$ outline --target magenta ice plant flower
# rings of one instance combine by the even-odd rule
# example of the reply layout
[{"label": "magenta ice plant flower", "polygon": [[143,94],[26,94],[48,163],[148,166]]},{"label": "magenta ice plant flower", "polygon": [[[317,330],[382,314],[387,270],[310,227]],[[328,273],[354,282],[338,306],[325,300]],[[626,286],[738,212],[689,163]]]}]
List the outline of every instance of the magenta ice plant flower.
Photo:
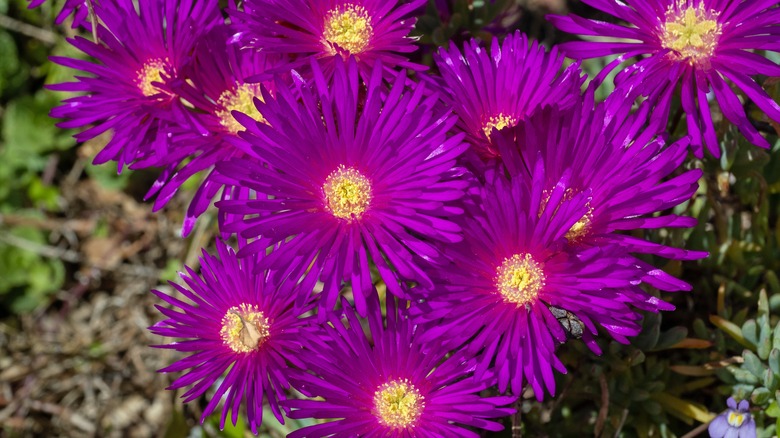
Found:
[{"label": "magenta ice plant flower", "polygon": [[420,305],[411,309],[413,316],[423,325],[421,335],[424,340],[447,339],[453,348],[460,345],[471,354],[478,354],[477,378],[495,365],[498,390],[521,394],[525,381],[532,387],[537,398],[542,400],[546,391],[555,394],[554,370],[565,373],[566,369],[555,353],[556,347],[569,336],[550,306],[569,312],[582,324],[582,339],[598,352],[594,339],[598,326],[604,329],[614,338],[625,343],[628,337],[638,335],[640,315],[620,297],[625,289],[634,288],[640,269],[625,260],[622,250],[613,245],[570,250],[565,234],[587,213],[590,191],[571,192],[569,175],[565,175],[552,186],[547,184],[543,165],[540,159],[532,174],[507,180],[500,171],[486,173],[487,184],[480,189],[479,198],[463,217],[464,242],[448,248],[452,263],[432,272],[435,288],[415,288]]},{"label": "magenta ice plant flower", "polygon": [[222,429],[229,413],[233,425],[237,421],[241,404],[245,407],[247,421],[255,434],[262,422],[263,403],[267,403],[278,420],[283,421],[279,402],[285,399],[289,387],[288,376],[293,366],[303,366],[302,342],[307,335],[308,323],[294,307],[293,303],[298,293],[295,285],[289,282],[277,283],[264,271],[256,271],[255,266],[263,256],[257,255],[238,260],[232,248],[218,240],[216,257],[203,252],[200,275],[188,267],[181,275],[182,284],[171,282],[171,287],[189,301],[183,301],[173,294],[156,290],[152,292],[173,308],[155,305],[166,318],[149,328],[154,334],[171,338],[186,338],[158,346],[190,354],[159,372],[184,372],[168,389],[188,388],[182,397],[186,403],[197,399],[213,386],[217,388],[203,412],[201,421],[205,420],[218,406],[224,397],[220,423]]},{"label": "magenta ice plant flower", "polygon": [[[219,182],[213,166],[232,157],[242,156],[249,145],[237,134],[245,128],[233,116],[234,110],[261,122],[265,120],[254,105],[254,98],[262,99],[261,86],[266,87],[270,94],[274,94],[274,81],[253,82],[248,80],[286,63],[282,57],[244,48],[228,42],[231,34],[227,25],[219,25],[204,35],[196,45],[193,56],[181,69],[181,77],[171,84],[172,90],[190,105],[189,123],[170,128],[172,149],[164,161],[166,168],[146,197],[157,195],[154,206],[155,211],[162,208],[173,196],[182,184],[199,172],[207,171],[188,208],[183,226],[183,235],[188,235],[198,217],[207,209],[212,199],[221,192],[220,199],[240,199],[248,197],[248,189]],[[220,214],[220,223],[230,220]]]},{"label": "magenta ice plant flower", "polygon": [[564,43],[560,49],[572,58],[583,59],[611,55],[621,55],[612,65],[634,59],[615,79],[624,94],[634,97],[640,94],[651,97],[666,120],[674,93],[679,84],[682,107],[686,113],[687,126],[697,156],[703,156],[703,144],[715,157],[721,154],[709,102],[711,91],[724,117],[736,125],[749,142],[768,149],[770,144],[753,125],[745,112],[743,102],[732,87],[734,86],[775,122],[780,122],[780,107],[761,87],[754,78],[759,75],[780,76],[780,66],[763,56],[761,50],[780,52],[780,39],[777,34],[780,14],[776,1],[766,0],[745,1],[721,0],[583,0],[588,4],[624,22],[629,26],[581,18],[575,15],[548,17],[558,28],[571,33],[598,38],[600,40]]},{"label": "magenta ice plant flower", "polygon": [[405,55],[416,50],[415,39],[409,36],[415,24],[415,18],[410,15],[424,4],[425,0],[398,1],[389,0],[248,0],[244,4],[244,11],[234,13],[234,23],[239,30],[235,38],[243,44],[266,52],[293,55],[300,61],[296,64],[305,69],[310,58],[318,59],[326,76],[333,73],[334,59],[354,56],[357,60],[361,75],[367,79],[377,59],[390,71],[405,68],[420,70],[425,69],[422,65],[411,63]]},{"label": "magenta ice plant flower", "polygon": [[[600,104],[594,102],[593,89],[589,88],[577,104],[566,108],[554,106],[542,110],[517,126],[513,132],[502,133],[495,138],[504,163],[511,175],[523,177],[540,162],[544,163],[547,187],[551,189],[561,177],[568,174],[570,195],[588,191],[587,211],[565,234],[571,247],[592,247],[610,244],[620,246],[628,252],[655,255],[678,260],[694,260],[706,257],[706,252],[683,249],[649,241],[625,232],[639,230],[651,230],[665,227],[678,228],[694,227],[698,222],[695,218],[669,213],[671,209],[691,199],[698,188],[698,181],[702,175],[701,169],[680,170],[687,155],[688,139],[669,144],[647,123],[652,107],[648,101],[632,114],[632,104],[615,96]],[[641,279],[651,286],[668,291],[691,290],[688,284],[634,257],[629,257],[647,273]],[[647,310],[670,310],[672,306],[645,293],[632,298],[632,304]]]},{"label": "magenta ice plant flower", "polygon": [[434,58],[441,74],[441,82],[444,89],[443,98],[458,116],[458,130],[465,132],[472,147],[482,158],[495,158],[499,152],[490,141],[490,135],[493,129],[499,130],[513,126],[533,113],[540,107],[554,103],[564,106],[577,100],[583,79],[578,64],[563,69],[563,57],[558,54],[555,48],[550,52],[536,42],[529,42],[526,36],[518,31],[506,37],[501,44],[495,37],[488,50],[476,40],[471,40],[465,44],[462,52],[452,43],[449,49],[441,48]]},{"label": "magenta ice plant flower", "polygon": [[[226,231],[237,232],[248,240],[260,236],[282,245],[266,258],[266,264],[298,279],[306,272],[305,283],[312,287],[318,279],[325,283],[320,309],[333,309],[344,281],[351,281],[358,314],[366,315],[365,294],[370,292],[372,261],[391,293],[402,297],[405,282],[430,283],[424,268],[441,255],[435,242],[448,243],[461,240],[460,228],[451,220],[462,211],[456,204],[469,184],[455,160],[469,147],[462,142],[463,135],[448,135],[456,120],[425,87],[408,88],[406,75],[400,72],[388,89],[383,80],[383,67],[377,63],[365,85],[359,78],[357,62],[352,58],[347,62],[336,61],[333,78],[327,80],[315,62],[312,66],[315,78],[313,86],[299,80],[294,90],[277,87],[276,99],[265,97],[265,102],[255,101],[266,124],[247,117],[239,118],[248,130],[241,135],[251,144],[253,155],[217,164],[217,170],[233,183],[257,192],[256,199],[217,202],[218,209],[230,214],[244,215],[244,220],[226,227]],[[241,253],[265,251],[265,240],[252,244]]]},{"label": "magenta ice plant flower", "polygon": [[449,350],[435,343],[420,343],[420,332],[390,296],[387,302],[386,324],[383,319],[379,301],[374,293],[369,303],[368,322],[371,342],[365,334],[354,311],[345,301],[344,320],[334,315],[322,328],[321,334],[312,345],[316,349],[307,355],[307,372],[296,372],[290,381],[310,400],[288,399],[284,404],[292,409],[289,418],[314,418],[332,420],[293,431],[289,438],[339,436],[350,436],[408,438],[423,437],[480,437],[472,428],[499,432],[504,427],[494,419],[512,414],[515,410],[507,406],[517,398],[509,396],[483,396],[479,393],[490,386],[489,379],[478,380],[473,377],[474,361],[460,353],[449,354]]},{"label": "magenta ice plant flower", "polygon": [[132,0],[114,0],[95,3],[95,11],[102,24],[97,28],[98,44],[80,36],[69,40],[73,46],[93,58],[95,62],[64,57],[51,57],[52,61],[70,68],[86,72],[89,76],[76,76],[76,81],[52,85],[50,89],[78,93],[82,95],[65,99],[62,104],[51,111],[52,117],[66,119],[57,125],[64,128],[85,128],[75,136],[78,141],[87,141],[107,131],[111,132],[111,139],[95,158],[95,165],[112,160],[117,161],[119,170],[129,163],[135,168],[161,165],[164,159],[171,151],[169,128],[188,122],[185,109],[179,98],[169,87],[171,82],[179,77],[181,68],[188,60],[199,35],[223,21],[216,0],[195,1],[191,0],[138,0],[138,12]]}]

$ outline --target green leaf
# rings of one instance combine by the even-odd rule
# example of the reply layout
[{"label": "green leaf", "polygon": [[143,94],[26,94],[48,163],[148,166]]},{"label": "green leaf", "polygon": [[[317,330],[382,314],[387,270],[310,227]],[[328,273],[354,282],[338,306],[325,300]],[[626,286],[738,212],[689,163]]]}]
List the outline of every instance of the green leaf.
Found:
[{"label": "green leaf", "polygon": [[772,339],[773,348],[780,349],[780,323],[778,323],[775,327],[773,335],[773,341]]},{"label": "green leaf", "polygon": [[744,339],[755,345],[758,343],[758,327],[756,322],[754,319],[750,319],[743,324],[741,331]]},{"label": "green leaf", "polygon": [[0,295],[15,292],[9,302],[11,310],[17,313],[22,313],[31,311],[46,301],[48,295],[59,290],[65,280],[65,269],[63,263],[57,258],[46,258],[33,251],[34,247],[46,244],[46,237],[40,230],[29,227],[15,227],[10,229],[0,229],[5,238],[0,241]]},{"label": "green leaf", "polygon": [[18,58],[18,53],[14,39],[7,31],[0,29],[0,59],[3,59],[0,63],[0,96],[3,96],[7,90],[11,90],[18,84],[21,75],[20,71],[22,67]]},{"label": "green leaf", "polygon": [[762,388],[756,388],[751,395],[751,403],[755,406],[762,406],[768,402],[771,396],[771,392],[766,388],[760,387]]},{"label": "green leaf", "polygon": [[34,96],[25,96],[10,103],[4,115],[2,122],[2,129],[4,148],[0,150],[0,161],[11,168],[35,172],[42,172],[47,160],[47,153],[72,147],[76,142],[68,134],[54,125],[54,121],[47,115],[58,99],[46,91],[40,91]]},{"label": "green leaf", "polygon": [[112,163],[108,163],[101,165],[89,165],[85,167],[86,173],[102,187],[111,190],[120,191],[126,188],[129,182],[132,172],[125,171],[118,175],[116,166]]},{"label": "green leaf", "polygon": [[708,339],[710,335],[705,323],[702,319],[697,317],[693,322],[693,331],[695,336],[700,339]]},{"label": "green leaf", "polygon": [[678,326],[672,328],[661,335],[652,351],[657,351],[667,349],[674,346],[680,342],[686,337],[688,333],[688,329],[686,327]]},{"label": "green leaf", "polygon": [[780,376],[780,352],[777,348],[773,348],[769,355],[768,359],[768,363],[769,367],[773,373]]},{"label": "green leaf", "polygon": [[763,360],[767,360],[772,349],[773,333],[766,316],[763,316],[764,321],[761,327],[761,331],[758,344],[757,343],[756,349],[758,356]]},{"label": "green leaf", "polygon": [[764,385],[768,390],[774,391],[778,389],[778,380],[777,376],[771,369],[767,369],[764,374]]},{"label": "green leaf", "polygon": [[652,350],[656,345],[660,336],[660,330],[661,318],[660,314],[651,313],[646,315],[643,321],[643,329],[641,333],[631,341],[632,344],[641,350],[646,351]]},{"label": "green leaf", "polygon": [[743,367],[748,371],[758,378],[763,378],[765,371],[764,366],[758,356],[749,350],[743,350],[743,356],[744,362]]},{"label": "green leaf", "polygon": [[764,376],[758,377],[754,374],[746,369],[734,368],[729,368],[729,369],[739,383],[747,384],[754,386],[759,383],[759,378],[763,378]]},{"label": "green leaf", "polygon": [[[765,316],[769,314],[769,304],[767,296],[766,291],[762,289],[759,293],[758,308],[758,316]],[[763,268],[762,267],[761,272],[763,272],[767,269]]]},{"label": "green leaf", "polygon": [[745,347],[751,349],[755,349],[755,345],[743,337],[742,330],[735,324],[717,315],[710,315],[709,319],[711,323],[715,325]]},{"label": "green leaf", "polygon": [[58,211],[59,209],[58,202],[60,193],[57,187],[43,184],[40,178],[36,177],[33,177],[27,189],[27,194],[30,200],[40,207],[50,211]]},{"label": "green leaf", "polygon": [[769,405],[764,412],[767,415],[773,418],[777,418],[780,417],[780,405],[779,407],[777,400],[773,400]]},{"label": "green leaf", "polygon": [[[221,431],[221,436],[229,438],[244,438],[246,430],[246,423],[241,415],[239,417],[235,425],[233,425],[231,420],[228,419],[225,423],[225,427]],[[216,415],[212,417],[215,425],[217,428],[219,426],[220,418]]]},{"label": "green leaf", "polygon": [[656,393],[651,397],[660,403],[666,411],[688,422],[693,419],[702,423],[706,423],[712,420],[715,415],[707,410],[706,408],[700,404],[679,398],[667,393]]}]

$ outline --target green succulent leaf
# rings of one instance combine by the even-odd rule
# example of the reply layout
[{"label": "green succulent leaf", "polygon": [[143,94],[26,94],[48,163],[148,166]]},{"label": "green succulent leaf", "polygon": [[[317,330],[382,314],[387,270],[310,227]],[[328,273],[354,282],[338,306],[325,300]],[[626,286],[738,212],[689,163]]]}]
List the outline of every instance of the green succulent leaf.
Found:
[{"label": "green succulent leaf", "polygon": [[755,354],[749,350],[744,350],[743,355],[744,363],[743,368],[750,372],[757,378],[763,378],[765,371],[765,367],[759,357]]},{"label": "green succulent leaf", "polygon": [[764,385],[768,390],[774,391],[778,389],[778,385],[779,381],[777,376],[771,369],[767,369],[764,374]]},{"label": "green succulent leaf", "polygon": [[751,403],[755,406],[763,406],[769,401],[772,394],[767,388],[762,387],[760,388],[756,388],[751,395]]},{"label": "green succulent leaf", "polygon": [[780,350],[776,348],[773,348],[770,353],[768,359],[768,364],[771,371],[775,374],[780,376]]}]

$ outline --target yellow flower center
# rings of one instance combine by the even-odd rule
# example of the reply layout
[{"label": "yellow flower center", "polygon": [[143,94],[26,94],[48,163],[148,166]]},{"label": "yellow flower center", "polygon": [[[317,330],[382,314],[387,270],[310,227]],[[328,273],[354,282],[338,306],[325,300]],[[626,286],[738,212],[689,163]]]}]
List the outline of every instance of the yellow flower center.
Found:
[{"label": "yellow flower center", "polygon": [[540,292],[544,287],[546,279],[541,265],[535,261],[530,254],[525,253],[523,254],[516,254],[511,257],[506,258],[497,269],[496,284],[498,291],[502,296],[505,302],[522,306],[536,300]]},{"label": "yellow flower center", "polygon": [[708,60],[712,57],[722,30],[717,20],[717,13],[704,9],[704,3],[699,3],[698,7],[689,4],[683,11],[685,0],[679,0],[677,5],[672,5],[667,12],[662,38],[662,45],[666,48],[674,51],[679,60],[688,59],[691,64],[707,64]]},{"label": "yellow flower center", "polygon": [[587,205],[588,210],[579,221],[576,222],[568,231],[565,236],[569,243],[574,244],[580,241],[589,234],[593,217],[593,209],[589,201]]},{"label": "yellow flower center", "polygon": [[270,335],[270,326],[269,321],[259,309],[256,305],[244,304],[239,306],[235,306],[229,309],[222,319],[222,326],[220,332],[220,336],[223,342],[236,353],[245,353],[256,351],[267,340]]},{"label": "yellow flower center", "polygon": [[372,198],[370,181],[361,173],[353,167],[346,167],[341,165],[327,177],[323,186],[323,190],[327,208],[335,217],[343,219],[359,218],[368,208]]},{"label": "yellow flower center", "polygon": [[380,423],[391,428],[400,429],[413,426],[420,416],[425,406],[424,398],[413,384],[406,379],[401,380],[395,380],[384,384],[377,389],[374,395],[374,404],[375,414]]},{"label": "yellow flower center", "polygon": [[[593,210],[589,199],[586,205],[587,211],[567,232],[565,236],[569,243],[574,244],[580,241],[590,233],[593,216]],[[539,218],[544,212],[551,196],[551,190],[544,190],[542,194],[542,198],[538,215]],[[582,193],[571,188],[567,188],[564,194],[564,200],[572,200],[577,193]]]},{"label": "yellow flower center", "polygon": [[235,134],[245,129],[232,115],[232,111],[237,111],[245,114],[260,122],[265,123],[265,119],[255,106],[253,100],[254,96],[263,101],[260,84],[255,84],[243,83],[232,89],[224,91],[218,99],[217,103],[220,108],[216,113],[219,118],[222,125],[228,132]]},{"label": "yellow flower center", "polygon": [[341,7],[330,10],[326,15],[323,33],[324,42],[326,47],[331,54],[336,54],[336,48],[332,45],[336,45],[352,54],[358,54],[365,50],[369,43],[373,34],[373,28],[371,23],[371,19],[364,7],[351,4],[348,4]]},{"label": "yellow flower center", "polygon": [[490,117],[483,125],[483,131],[485,134],[485,136],[489,138],[491,133],[494,128],[500,131],[502,129],[513,126],[518,122],[516,118],[502,113],[498,115]]},{"label": "yellow flower center", "polygon": [[169,67],[169,60],[167,59],[156,58],[156,59],[148,59],[137,73],[136,84],[143,95],[149,97],[161,93],[167,94],[167,92],[152,84],[155,82],[163,83],[164,81],[162,75]]},{"label": "yellow flower center", "polygon": [[737,428],[741,427],[746,418],[746,415],[742,413],[734,411],[730,411],[727,418],[727,421],[730,426]]}]

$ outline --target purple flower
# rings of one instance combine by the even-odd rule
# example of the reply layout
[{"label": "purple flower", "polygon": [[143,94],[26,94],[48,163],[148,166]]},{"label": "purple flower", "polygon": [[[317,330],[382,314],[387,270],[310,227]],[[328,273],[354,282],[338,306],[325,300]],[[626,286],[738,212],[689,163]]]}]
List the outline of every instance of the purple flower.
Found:
[{"label": "purple flower", "polygon": [[[680,260],[693,260],[707,257],[706,252],[675,248],[620,232],[667,227],[683,228],[695,226],[698,220],[667,212],[672,208],[690,199],[696,192],[702,173],[701,168],[679,172],[687,154],[687,139],[668,145],[646,122],[651,105],[644,103],[636,113],[631,113],[631,103],[615,96],[600,104],[594,104],[593,91],[591,87],[577,104],[567,109],[555,106],[541,110],[516,127],[514,132],[501,133],[495,137],[504,163],[512,176],[522,176],[542,162],[546,173],[545,186],[551,189],[561,177],[567,176],[570,195],[588,192],[587,211],[566,233],[567,243],[576,248],[617,245],[629,252],[655,255]],[[666,291],[691,290],[688,284],[634,257],[626,256],[645,271],[642,280],[653,287]],[[632,305],[651,311],[674,309],[670,304],[637,290],[638,294],[629,299]]]},{"label": "purple flower", "polygon": [[[228,43],[230,35],[227,25],[220,25],[201,38],[190,61],[182,67],[181,77],[171,85],[172,89],[194,108],[187,124],[171,128],[173,148],[164,161],[166,169],[146,197],[158,195],[153,209],[159,210],[170,200],[182,184],[197,173],[212,168],[215,163],[243,155],[242,150],[248,149],[247,143],[236,134],[245,128],[234,118],[232,111],[237,111],[262,122],[264,117],[256,109],[253,98],[262,98],[260,91],[261,85],[274,94],[273,80],[260,83],[248,82],[247,78],[259,75],[286,62],[281,57],[267,54]],[[220,199],[240,199],[248,197],[248,190],[241,187],[221,184],[215,171],[210,170],[195,194],[187,212],[183,227],[183,236],[190,233],[197,217],[203,213],[220,190],[224,188]],[[224,215],[220,215],[220,223],[227,221]]]},{"label": "purple flower", "polygon": [[[76,28],[84,25],[88,26],[89,10],[87,3],[87,0],[65,0],[61,10],[56,17],[55,22],[58,25],[63,23],[67,17],[73,15],[72,27]],[[28,8],[30,9],[37,8],[48,0],[28,0],[29,3]],[[97,0],[92,0],[93,4],[97,2]]]},{"label": "purple flower", "polygon": [[103,25],[98,27],[99,44],[80,37],[68,40],[78,49],[95,59],[97,62],[61,57],[51,57],[52,61],[70,68],[87,72],[90,76],[77,76],[77,81],[52,85],[51,89],[85,94],[64,100],[62,105],[51,110],[52,117],[67,119],[57,125],[64,128],[89,127],[75,136],[78,141],[85,141],[109,130],[114,132],[106,147],[95,156],[95,163],[100,164],[110,160],[117,160],[120,171],[127,163],[134,163],[134,168],[160,165],[163,158],[170,153],[170,141],[167,130],[171,126],[186,122],[185,110],[178,97],[168,87],[171,81],[179,77],[181,68],[187,60],[199,35],[223,21],[216,1],[139,0],[139,13],[134,8],[134,2],[129,0],[114,0],[95,3],[95,12]]},{"label": "purple flower", "polygon": [[357,59],[361,75],[367,80],[377,59],[389,70],[408,68],[422,71],[426,66],[411,63],[403,54],[415,51],[414,38],[408,36],[416,21],[409,16],[426,1],[414,0],[399,3],[395,0],[248,0],[244,4],[244,12],[234,12],[234,22],[239,30],[236,38],[245,44],[266,52],[296,55],[299,60],[298,66],[307,67],[309,58],[318,59],[327,77],[333,73],[335,59],[352,55]]},{"label": "purple flower", "polygon": [[[239,233],[246,238],[261,236],[282,245],[266,259],[264,266],[276,266],[283,274],[298,278],[308,270],[305,283],[311,288],[319,278],[325,283],[320,309],[335,307],[343,280],[351,280],[358,314],[366,315],[365,293],[371,288],[371,260],[392,294],[404,296],[398,280],[430,283],[423,267],[440,256],[434,242],[454,242],[461,239],[460,228],[450,219],[461,212],[453,203],[461,198],[468,183],[455,166],[456,159],[468,146],[462,142],[462,135],[447,136],[456,121],[422,85],[410,91],[404,72],[399,74],[388,91],[382,80],[383,68],[378,63],[365,86],[359,79],[357,63],[352,59],[347,64],[338,60],[332,80],[326,80],[318,66],[313,62],[314,85],[308,86],[299,80],[294,92],[282,86],[278,87],[276,100],[264,94],[265,102],[255,101],[267,123],[259,123],[247,117],[240,118],[247,128],[244,138],[251,143],[254,159],[244,158],[217,164],[217,170],[238,185],[257,191],[257,200],[218,201],[217,207],[228,214],[245,215],[244,222],[226,226],[226,231]],[[245,248],[241,254],[266,250],[262,241]]]},{"label": "purple flower", "polygon": [[499,152],[491,143],[489,137],[492,130],[513,126],[530,115],[540,107],[554,103],[564,106],[576,100],[583,80],[578,65],[572,65],[561,74],[563,59],[554,48],[550,54],[538,42],[529,43],[526,35],[519,32],[508,36],[500,46],[495,37],[488,52],[476,39],[466,43],[462,54],[453,43],[449,50],[442,48],[435,56],[445,90],[444,98],[459,117],[458,129],[466,133],[468,139],[477,153],[484,158],[495,158]]},{"label": "purple flower", "polygon": [[740,401],[738,406],[733,397],[729,397],[727,401],[728,409],[716,417],[709,425],[708,430],[711,438],[755,438],[757,435],[755,422],[748,410],[749,404],[747,400]]},{"label": "purple flower", "polygon": [[546,391],[555,394],[554,370],[565,373],[565,367],[555,355],[555,346],[566,341],[567,333],[549,306],[568,311],[578,321],[583,339],[598,352],[593,339],[599,325],[621,343],[640,332],[639,315],[621,299],[622,290],[633,287],[639,270],[623,258],[623,252],[614,246],[571,249],[567,247],[566,233],[588,212],[589,191],[571,192],[568,174],[549,187],[541,160],[529,177],[517,177],[508,182],[501,172],[488,172],[486,186],[481,189],[478,200],[462,221],[465,238],[462,244],[449,247],[452,264],[433,271],[435,289],[416,288],[421,305],[411,310],[415,318],[425,324],[422,339],[451,339],[453,347],[462,343],[470,353],[478,353],[477,378],[495,363],[499,391],[504,392],[509,387],[513,393],[520,394],[525,380],[530,384],[540,401]]},{"label": "purple flower", "polygon": [[620,38],[616,41],[569,42],[560,47],[567,55],[579,59],[618,54],[622,55],[607,69],[637,56],[642,58],[624,69],[614,80],[631,98],[643,93],[655,101],[664,121],[668,118],[671,99],[677,86],[681,83],[681,102],[686,115],[688,131],[693,140],[694,151],[699,158],[703,155],[703,142],[715,157],[721,154],[709,107],[708,92],[712,91],[724,117],[736,125],[748,140],[758,146],[769,148],[770,144],[756,129],[746,115],[742,102],[729,85],[734,84],[772,120],[780,123],[780,107],[752,78],[757,75],[780,76],[780,66],[757,53],[753,50],[780,51],[780,42],[776,32],[780,17],[777,1],[687,0],[584,0],[587,4],[629,23],[630,27],[586,19],[574,15],[548,17],[556,26],[565,31],[582,35]]},{"label": "purple flower", "polygon": [[190,339],[156,347],[192,353],[159,372],[178,372],[188,370],[167,389],[191,388],[182,395],[186,403],[199,397],[224,375],[202,415],[201,422],[214,410],[225,395],[220,424],[222,429],[230,410],[232,423],[236,423],[242,401],[246,408],[248,422],[255,434],[262,421],[262,407],[264,399],[268,402],[276,418],[283,421],[278,401],[285,399],[291,365],[302,366],[302,339],[307,329],[306,320],[299,317],[300,313],[293,311],[293,303],[298,290],[289,282],[276,284],[265,271],[257,273],[254,267],[262,259],[260,255],[239,260],[232,249],[222,242],[217,242],[218,259],[204,252],[200,260],[202,267],[200,276],[187,266],[186,273],[180,274],[184,284],[169,283],[192,303],[186,302],[160,291],[152,291],[160,298],[182,312],[155,305],[167,318],[150,327],[151,332],[161,336]]},{"label": "purple flower", "polygon": [[489,382],[473,379],[474,362],[457,352],[448,358],[449,351],[437,345],[419,342],[419,329],[397,308],[393,297],[387,300],[387,320],[384,326],[379,300],[374,294],[369,302],[368,325],[372,341],[368,340],[354,311],[344,302],[347,327],[337,316],[324,326],[311,354],[307,355],[307,372],[296,372],[290,382],[307,397],[321,397],[320,400],[287,400],[284,405],[293,409],[289,418],[314,418],[335,420],[303,428],[291,433],[289,438],[306,437],[345,436],[422,437],[444,436],[477,437],[481,436],[463,426],[494,431],[503,430],[502,424],[489,420],[512,414],[515,410],[505,407],[517,398],[508,396],[482,397],[478,394],[489,387]]}]

